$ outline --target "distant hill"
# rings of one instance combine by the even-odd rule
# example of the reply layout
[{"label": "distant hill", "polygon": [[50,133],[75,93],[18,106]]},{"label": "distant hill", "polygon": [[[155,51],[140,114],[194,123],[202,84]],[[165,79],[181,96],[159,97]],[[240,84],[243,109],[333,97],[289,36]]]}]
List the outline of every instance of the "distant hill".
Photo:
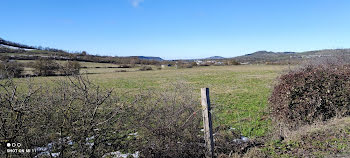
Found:
[{"label": "distant hill", "polygon": [[172,60],[175,61],[179,60],[183,61],[192,62],[200,60],[218,60],[227,59],[227,58],[219,56],[212,56],[210,57],[204,58],[200,58],[186,59],[182,59]]},{"label": "distant hill", "polygon": [[104,63],[124,64],[122,65],[129,64],[135,64],[152,65],[159,64],[163,59],[159,57],[139,56],[126,57],[93,55],[89,54],[85,51],[80,52],[70,52],[63,50],[48,47],[34,46],[30,46],[23,44],[18,43],[5,40],[0,37],[0,60],[36,60],[41,58],[45,58],[55,60],[66,60],[89,62]]},{"label": "distant hill", "polygon": [[325,57],[341,55],[350,55],[350,49],[326,49],[322,50],[319,50],[302,52],[296,53],[298,52],[279,52],[263,51],[259,51],[241,56],[236,57],[232,58],[241,63],[267,63],[284,64],[288,62],[295,63],[311,58],[321,57]]},{"label": "distant hill", "polygon": [[219,59],[226,59],[224,57],[218,56],[211,56],[213,57],[204,58],[207,59],[214,59],[212,60]]},{"label": "distant hill", "polygon": [[279,52],[263,51],[258,51],[253,53],[240,56],[233,58],[239,62],[244,63],[257,63],[272,62],[276,62],[280,61],[289,60],[290,56],[296,54],[295,52],[286,52],[288,53],[283,52]]},{"label": "distant hill", "polygon": [[294,54],[297,52],[278,52],[264,51],[259,51],[249,54],[243,55],[246,56],[259,56],[274,55],[283,55],[290,54]]},{"label": "distant hill", "polygon": [[152,60],[159,61],[163,61],[163,59],[159,57],[155,57],[145,56],[130,56],[132,57],[136,57],[141,60]]},{"label": "distant hill", "polygon": [[[23,44],[18,43],[5,40],[1,38],[0,39],[0,49],[19,49],[25,51],[31,51],[26,53],[33,55],[33,53],[31,52],[40,51],[44,51],[49,55],[53,53],[54,52],[58,52],[67,53],[63,55],[65,56],[68,56],[66,55],[71,53],[62,50],[46,47],[45,48],[40,46],[38,47],[30,46]],[[163,61],[163,59],[159,57],[141,56],[130,56],[128,57],[120,57],[123,58],[136,58],[142,60],[150,60],[159,61]],[[0,54],[1,53],[7,50],[0,50]],[[63,58],[66,59],[68,58]],[[43,52],[39,52],[41,53]],[[56,53],[55,55],[57,55]],[[60,54],[62,55],[64,54]]]},{"label": "distant hill", "polygon": [[[109,56],[89,55],[85,51],[72,53],[67,51],[62,50],[53,48],[37,46],[29,46],[27,45],[9,41],[0,38],[0,57],[7,57],[11,59],[24,60],[35,60],[41,57],[49,58],[59,60],[70,60],[98,62],[115,63],[128,63],[129,60],[143,60],[150,63],[160,62],[161,61],[166,61],[160,57],[144,56],[113,57]],[[274,64],[299,63],[310,58],[314,58],[334,56],[341,55],[350,55],[350,49],[323,49],[325,50],[320,50],[300,52],[281,52],[263,51],[259,51],[252,53],[236,57],[230,58],[226,58],[219,56],[214,56],[202,59],[190,59],[182,60],[189,62],[199,60],[220,60],[233,59],[240,63],[254,64],[258,63],[265,64]],[[172,61],[178,61],[176,60],[169,60]]]}]

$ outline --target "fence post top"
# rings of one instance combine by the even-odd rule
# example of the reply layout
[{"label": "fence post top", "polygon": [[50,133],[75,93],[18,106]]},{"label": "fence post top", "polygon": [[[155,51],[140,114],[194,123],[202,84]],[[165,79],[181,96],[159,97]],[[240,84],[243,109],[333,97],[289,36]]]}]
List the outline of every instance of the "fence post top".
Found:
[{"label": "fence post top", "polygon": [[206,87],[205,88],[201,88],[201,90],[206,91],[210,89]]}]

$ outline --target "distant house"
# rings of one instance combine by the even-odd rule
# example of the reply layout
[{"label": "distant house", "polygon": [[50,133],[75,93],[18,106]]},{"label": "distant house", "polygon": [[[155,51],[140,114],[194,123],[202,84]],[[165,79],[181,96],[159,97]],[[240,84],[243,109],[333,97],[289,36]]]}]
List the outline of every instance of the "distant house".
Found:
[{"label": "distant house", "polygon": [[200,60],[196,60],[198,61],[195,61],[197,65],[206,65],[210,64],[208,65],[214,64],[219,65],[223,65],[224,63],[220,61],[212,60],[208,60],[204,61]]},{"label": "distant house", "polygon": [[197,65],[201,65],[203,62],[204,61],[198,60],[196,62]]},{"label": "distant house", "polygon": [[161,68],[170,67],[172,65],[170,64],[163,64],[162,63]]}]

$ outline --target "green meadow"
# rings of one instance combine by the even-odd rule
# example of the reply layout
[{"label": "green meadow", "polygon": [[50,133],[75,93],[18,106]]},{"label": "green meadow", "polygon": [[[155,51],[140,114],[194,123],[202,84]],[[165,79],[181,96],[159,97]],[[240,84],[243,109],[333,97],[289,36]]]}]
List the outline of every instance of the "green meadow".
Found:
[{"label": "green meadow", "polygon": [[[210,88],[210,97],[213,108],[214,126],[225,125],[239,130],[244,136],[255,137],[264,136],[270,128],[269,120],[268,116],[267,101],[274,84],[276,77],[288,69],[288,66],[266,65],[240,65],[238,66],[212,66],[177,69],[170,67],[160,70],[155,68],[150,71],[138,71],[134,68],[128,72],[117,72],[118,68],[100,68],[92,74],[86,74],[93,83],[107,89],[112,88],[121,97],[129,97],[142,91],[162,89],[170,88],[173,84],[177,83],[186,84],[192,88],[194,95],[198,97],[198,106],[200,106],[200,88],[206,87]],[[53,81],[63,77],[34,77],[34,82],[39,84],[43,83],[48,84]],[[82,73],[84,73],[84,69],[81,69]]]}]

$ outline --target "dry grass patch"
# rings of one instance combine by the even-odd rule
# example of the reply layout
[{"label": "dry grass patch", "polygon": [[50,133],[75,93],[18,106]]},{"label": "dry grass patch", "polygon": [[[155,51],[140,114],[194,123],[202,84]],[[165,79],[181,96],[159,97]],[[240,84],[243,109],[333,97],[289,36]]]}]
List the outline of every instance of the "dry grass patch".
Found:
[{"label": "dry grass patch", "polygon": [[344,118],[335,118],[329,121],[325,122],[317,122],[311,125],[308,125],[300,127],[299,129],[295,131],[291,131],[287,129],[284,129],[283,132],[284,137],[285,135],[286,141],[291,140],[300,139],[304,134],[311,133],[316,133],[322,131],[333,131],[340,130],[348,128],[350,128],[350,117],[346,117]]},{"label": "dry grass patch", "polygon": [[345,157],[350,157],[350,117],[346,117],[339,119],[332,119],[326,122],[319,122],[312,125],[306,125],[301,127],[295,131],[284,131],[285,136],[286,134],[286,139],[279,139],[270,141],[265,144],[262,150],[268,157],[334,157],[338,155]]}]

